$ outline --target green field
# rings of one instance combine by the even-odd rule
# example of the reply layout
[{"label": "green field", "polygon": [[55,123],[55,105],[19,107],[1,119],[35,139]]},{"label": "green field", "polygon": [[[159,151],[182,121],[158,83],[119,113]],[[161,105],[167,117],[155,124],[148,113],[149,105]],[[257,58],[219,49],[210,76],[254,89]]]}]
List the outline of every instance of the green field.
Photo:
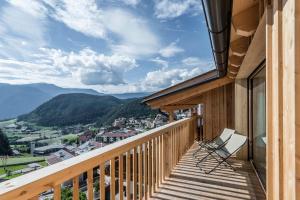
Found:
[{"label": "green field", "polygon": [[[14,165],[18,165],[30,163],[35,162],[40,162],[45,160],[45,158],[40,156],[38,157],[28,156],[30,157],[20,157],[12,158],[8,158],[6,165],[9,166]],[[3,162],[0,162],[0,167],[3,167]]]},{"label": "green field", "polygon": [[6,127],[7,126],[16,122],[16,119],[13,119],[5,121],[0,121],[0,128]]},{"label": "green field", "polygon": [[[15,171],[20,170],[28,167],[27,166],[27,165],[20,164],[22,165],[17,165],[6,167],[6,169],[12,172]],[[10,176],[6,176],[5,178],[10,179],[23,175],[21,174],[14,174]],[[2,175],[6,173],[6,172],[3,167],[0,167],[0,175]],[[44,160],[43,162],[38,162],[40,165],[44,167],[48,165],[47,164]]]}]

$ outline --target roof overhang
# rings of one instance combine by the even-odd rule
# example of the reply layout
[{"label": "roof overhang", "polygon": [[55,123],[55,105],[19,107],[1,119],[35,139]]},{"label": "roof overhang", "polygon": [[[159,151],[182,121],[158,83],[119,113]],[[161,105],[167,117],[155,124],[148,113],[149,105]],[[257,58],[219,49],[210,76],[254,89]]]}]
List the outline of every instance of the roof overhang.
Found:
[{"label": "roof overhang", "polygon": [[187,109],[195,106],[199,104],[199,101],[197,101],[197,97],[201,96],[203,93],[228,84],[233,82],[233,79],[231,79],[227,77],[222,77],[224,78],[219,78],[199,84],[193,87],[187,88],[161,97],[146,101],[145,102],[153,108],[159,108],[163,110]]},{"label": "roof overhang", "polygon": [[218,72],[217,70],[213,70],[206,73],[205,73],[193,78],[180,83],[165,89],[150,95],[144,98],[143,102],[147,103],[153,100],[167,96],[173,94],[178,93],[184,90],[195,87],[199,85],[204,83],[209,82],[218,78]]}]

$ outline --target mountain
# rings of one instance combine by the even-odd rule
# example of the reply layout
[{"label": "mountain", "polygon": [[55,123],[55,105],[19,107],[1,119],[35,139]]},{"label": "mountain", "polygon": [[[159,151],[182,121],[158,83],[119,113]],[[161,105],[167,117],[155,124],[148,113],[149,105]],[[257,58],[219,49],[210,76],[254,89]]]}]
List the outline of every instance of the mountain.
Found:
[{"label": "mountain", "polygon": [[64,88],[62,88],[52,84],[40,83],[19,85],[15,85],[0,83],[0,120],[3,119],[13,118],[18,116],[29,112],[36,108],[43,103],[60,94],[78,93],[82,93],[96,95],[103,95],[102,93],[98,93],[97,91],[89,89]]},{"label": "mountain", "polygon": [[36,123],[43,126],[61,126],[79,124],[84,124],[97,122],[99,124],[107,124],[111,123],[115,119],[121,117],[138,117],[155,115],[158,111],[152,110],[145,105],[141,104],[141,99],[130,99],[122,100],[112,96],[101,96],[85,94],[63,94],[57,96],[43,104],[30,113],[19,117],[18,120],[21,120]]},{"label": "mountain", "polygon": [[148,106],[145,105],[141,103],[142,99],[140,98],[132,98],[134,99],[130,99],[122,100],[122,104],[116,107],[109,113],[104,117],[100,118],[97,122],[101,125],[106,124],[111,124],[116,119],[122,117],[128,118],[132,117],[136,118],[145,117],[154,117],[158,114],[158,110],[153,110]]},{"label": "mountain", "polygon": [[39,90],[51,95],[52,97],[56,96],[60,94],[77,93],[81,93],[95,95],[103,95],[103,93],[100,93],[92,89],[87,89],[69,88],[62,88],[57,86],[53,84],[41,83],[34,83],[32,84],[26,84],[29,86],[34,88],[39,89]]},{"label": "mountain", "polygon": [[138,92],[136,93],[125,93],[115,94],[111,94],[111,95],[120,99],[126,99],[135,98],[139,98],[147,96],[151,94],[152,93],[142,92]]}]

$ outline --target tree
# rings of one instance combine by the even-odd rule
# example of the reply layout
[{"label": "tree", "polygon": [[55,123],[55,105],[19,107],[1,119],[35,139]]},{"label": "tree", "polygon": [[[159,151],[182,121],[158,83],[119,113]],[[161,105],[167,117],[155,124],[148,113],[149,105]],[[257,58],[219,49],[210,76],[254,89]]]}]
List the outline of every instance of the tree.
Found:
[{"label": "tree", "polygon": [[3,156],[12,155],[12,153],[13,153],[9,144],[9,141],[6,135],[6,134],[3,133],[1,129],[0,130],[0,156]]},{"label": "tree", "polygon": [[[73,198],[73,193],[71,188],[63,188],[61,192],[61,199],[64,200],[72,200]],[[79,200],[87,200],[86,194],[84,192],[80,191],[79,192]]]}]

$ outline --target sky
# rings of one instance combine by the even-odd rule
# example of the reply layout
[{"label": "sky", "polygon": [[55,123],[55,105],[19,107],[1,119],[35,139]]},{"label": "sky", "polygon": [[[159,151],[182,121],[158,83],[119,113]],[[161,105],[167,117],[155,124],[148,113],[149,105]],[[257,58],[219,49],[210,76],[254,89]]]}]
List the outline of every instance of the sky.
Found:
[{"label": "sky", "polygon": [[213,60],[205,21],[200,0],[0,0],[0,82],[14,84],[39,83],[41,82],[55,84],[62,87],[83,88],[89,88],[106,93],[145,92],[154,92],[198,75],[214,68]]}]

